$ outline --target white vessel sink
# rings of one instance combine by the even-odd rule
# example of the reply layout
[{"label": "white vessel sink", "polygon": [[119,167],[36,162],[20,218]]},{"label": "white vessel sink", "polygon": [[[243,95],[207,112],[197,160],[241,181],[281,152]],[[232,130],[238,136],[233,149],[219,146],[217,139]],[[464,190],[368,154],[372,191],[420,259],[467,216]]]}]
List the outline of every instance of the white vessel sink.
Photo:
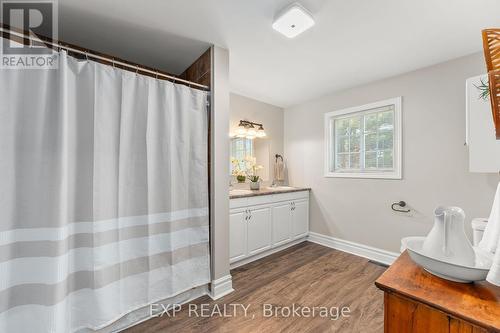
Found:
[{"label": "white vessel sink", "polygon": [[402,244],[402,249],[407,249],[412,260],[422,267],[427,271],[432,274],[447,280],[464,283],[468,283],[472,282],[485,280],[492,263],[491,259],[485,256],[475,249],[476,257],[475,267],[464,266],[450,263],[430,257],[422,252],[422,247],[425,237],[406,237],[401,240]]},{"label": "white vessel sink", "polygon": [[241,189],[232,189],[234,190],[230,190],[229,193],[231,195],[245,195],[253,193],[251,190]]}]

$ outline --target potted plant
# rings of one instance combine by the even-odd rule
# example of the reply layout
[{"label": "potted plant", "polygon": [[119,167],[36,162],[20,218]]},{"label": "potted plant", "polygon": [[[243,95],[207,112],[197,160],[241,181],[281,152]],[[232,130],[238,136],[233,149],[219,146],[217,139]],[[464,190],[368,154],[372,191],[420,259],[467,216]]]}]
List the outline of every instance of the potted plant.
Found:
[{"label": "potted plant", "polygon": [[479,99],[481,99],[487,101],[489,100],[490,91],[489,84],[488,80],[486,80],[486,83],[481,77],[480,82],[481,82],[480,85],[474,85],[479,92]]},{"label": "potted plant", "polygon": [[253,190],[259,190],[260,188],[259,176],[255,175],[256,176],[249,176],[250,184],[250,189]]},{"label": "potted plant", "polygon": [[260,176],[257,175],[257,172],[263,168],[261,165],[256,165],[256,158],[251,156],[247,156],[241,161],[235,158],[231,158],[232,170],[232,176],[234,176],[239,183],[245,183],[247,177],[250,181],[250,189],[254,190],[258,190],[260,187]]},{"label": "potted plant", "polygon": [[240,167],[240,162],[239,160],[235,158],[231,158],[232,170],[232,176],[234,176],[238,182],[239,183],[245,183],[246,179],[246,174]]},{"label": "potted plant", "polygon": [[250,157],[245,159],[245,163],[247,171],[247,174],[250,181],[250,189],[253,190],[259,190],[260,188],[260,177],[256,173],[264,167],[256,164],[256,158],[254,157]]},{"label": "potted plant", "polygon": [[238,174],[237,173],[236,178],[239,184],[240,183],[245,183],[246,179],[246,175],[244,174]]}]

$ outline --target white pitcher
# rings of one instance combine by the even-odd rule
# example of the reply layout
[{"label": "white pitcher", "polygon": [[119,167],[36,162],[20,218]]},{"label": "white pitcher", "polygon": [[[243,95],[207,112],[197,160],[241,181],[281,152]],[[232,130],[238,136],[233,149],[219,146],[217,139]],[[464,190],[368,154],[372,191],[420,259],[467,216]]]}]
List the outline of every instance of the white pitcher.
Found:
[{"label": "white pitcher", "polygon": [[464,231],[464,223],[465,215],[463,210],[458,207],[441,207],[436,208],[434,213],[435,217],[434,226],[424,241],[422,250],[431,257],[447,262],[465,266],[475,266],[475,253],[471,244]]}]

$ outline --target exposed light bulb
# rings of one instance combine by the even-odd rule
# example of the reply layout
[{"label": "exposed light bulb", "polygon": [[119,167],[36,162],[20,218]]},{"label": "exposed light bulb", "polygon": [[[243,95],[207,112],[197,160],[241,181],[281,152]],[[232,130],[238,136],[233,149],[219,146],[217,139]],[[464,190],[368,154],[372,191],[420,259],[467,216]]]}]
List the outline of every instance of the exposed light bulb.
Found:
[{"label": "exposed light bulb", "polygon": [[241,123],[240,123],[236,131],[236,137],[237,137],[241,138],[246,136],[247,134],[247,130],[245,126]]},{"label": "exposed light bulb", "polygon": [[258,130],[257,129],[256,137],[261,138],[266,137],[266,134],[264,130],[263,126],[260,126]]},{"label": "exposed light bulb", "polygon": [[250,126],[247,131],[246,134],[248,139],[249,135],[251,137],[255,137],[257,136],[257,132],[252,124],[251,126],[250,124]]}]

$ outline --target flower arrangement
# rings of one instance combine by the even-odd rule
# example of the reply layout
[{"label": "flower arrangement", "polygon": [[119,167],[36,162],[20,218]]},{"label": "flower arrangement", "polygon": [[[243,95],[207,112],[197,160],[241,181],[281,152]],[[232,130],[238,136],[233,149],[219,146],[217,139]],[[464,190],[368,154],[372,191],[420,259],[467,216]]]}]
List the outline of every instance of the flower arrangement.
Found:
[{"label": "flower arrangement", "polygon": [[249,180],[252,182],[258,182],[260,178],[258,175],[253,175],[255,176],[249,176]]},{"label": "flower arrangement", "polygon": [[[264,167],[256,164],[256,158],[251,156],[246,156],[243,160],[239,160],[235,158],[231,158],[231,163],[233,167],[232,170],[232,175],[235,176],[239,183],[244,183],[247,177],[250,180],[252,189],[256,185],[252,186],[253,183],[258,185],[260,178],[256,173]],[[242,170],[241,165],[243,165],[244,170]]]},{"label": "flower arrangement", "polygon": [[251,182],[258,182],[260,178],[257,174],[259,170],[263,169],[263,165],[257,165],[256,162],[256,158],[254,157],[250,157],[245,160],[247,170],[247,174]]},{"label": "flower arrangement", "polygon": [[239,160],[235,158],[231,158],[232,170],[232,176],[233,176],[237,179],[238,183],[244,183],[246,179],[246,174],[244,170],[241,170],[240,166],[240,162]]}]

